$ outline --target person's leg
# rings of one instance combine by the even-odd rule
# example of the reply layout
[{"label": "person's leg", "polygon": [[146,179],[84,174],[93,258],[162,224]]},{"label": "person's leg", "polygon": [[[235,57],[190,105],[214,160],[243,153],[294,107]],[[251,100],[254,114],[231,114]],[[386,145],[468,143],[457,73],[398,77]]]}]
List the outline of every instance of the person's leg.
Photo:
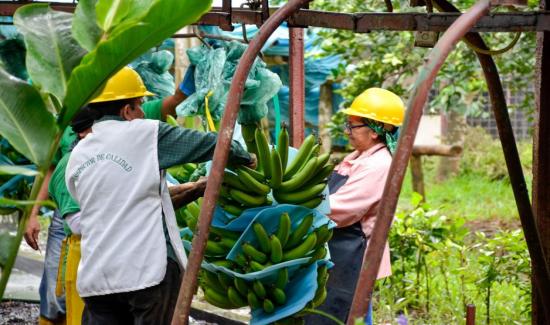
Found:
[{"label": "person's leg", "polygon": [[59,215],[57,210],[54,211],[48,231],[48,237],[45,254],[44,269],[39,289],[40,301],[40,314],[41,318],[45,318],[51,321],[63,321],[65,316],[65,296],[56,296],[56,287],[58,271],[59,261],[61,253],[61,244],[65,236],[63,228],[63,223]]},{"label": "person's leg", "polygon": [[128,302],[131,306],[131,312],[134,318],[134,325],[159,324],[157,325],[170,324],[177,300],[180,285],[181,273],[178,264],[171,259],[168,259],[166,273],[162,282],[158,285],[134,292],[128,293]]},{"label": "person's leg", "polygon": [[133,322],[131,312],[130,314],[128,305],[125,301],[125,293],[120,293],[118,294],[114,294],[98,296],[88,297],[83,298],[84,304],[84,309],[82,315],[82,325],[113,325],[132,324]]},{"label": "person's leg", "polygon": [[69,236],[69,252],[67,258],[67,263],[65,277],[66,313],[67,325],[80,325],[81,323],[84,306],[84,302],[79,295],[76,288],[77,272],[80,259],[80,237],[75,235]]}]

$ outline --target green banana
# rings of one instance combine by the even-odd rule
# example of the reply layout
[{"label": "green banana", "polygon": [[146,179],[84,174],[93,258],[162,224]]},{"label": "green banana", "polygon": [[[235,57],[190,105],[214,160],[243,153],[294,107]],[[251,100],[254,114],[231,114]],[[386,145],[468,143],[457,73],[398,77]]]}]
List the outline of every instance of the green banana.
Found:
[{"label": "green banana", "polygon": [[227,290],[227,296],[229,300],[234,306],[239,307],[243,307],[247,305],[247,301],[246,301],[241,297],[239,293],[234,287],[230,286]]},{"label": "green banana", "polygon": [[241,236],[241,233],[239,232],[228,230],[216,227],[211,226],[210,228],[210,232],[222,238],[228,238],[236,240]]},{"label": "green banana", "polygon": [[186,207],[189,212],[195,217],[198,218],[200,214],[200,208],[198,204],[194,201],[190,203],[186,205]]},{"label": "green banana", "polygon": [[289,278],[288,269],[286,268],[284,268],[279,270],[277,276],[275,284],[276,287],[284,290],[288,282]]},{"label": "green banana", "polygon": [[273,300],[277,305],[281,305],[285,304],[286,300],[286,295],[284,291],[282,289],[278,288],[274,288],[271,292],[271,297],[272,295]]},{"label": "green banana", "polygon": [[296,259],[303,257],[315,246],[316,240],[316,234],[312,231],[301,244],[283,254],[283,260],[286,261]]},{"label": "green banana", "polygon": [[283,212],[280,217],[279,225],[277,230],[275,234],[283,247],[285,246],[288,240],[290,234],[291,226],[291,222],[289,214],[287,212]]},{"label": "green banana", "polygon": [[242,183],[237,175],[226,171],[224,174],[223,182],[226,184],[231,188],[240,189],[238,190],[246,191],[248,190],[244,184]]},{"label": "green banana", "polygon": [[231,286],[233,285],[233,282],[231,278],[227,275],[225,273],[219,272],[217,275],[218,280],[224,290],[226,290]]},{"label": "green banana", "polygon": [[241,208],[235,205],[228,204],[224,204],[226,205],[223,205],[223,209],[227,212],[235,216],[240,216],[244,210],[244,209]]},{"label": "green banana", "polygon": [[202,269],[201,272],[201,278],[203,282],[205,285],[214,289],[221,293],[222,286],[216,274],[212,272]]},{"label": "green banana", "polygon": [[178,127],[179,125],[176,119],[171,115],[167,115],[166,118],[166,123],[171,126]]},{"label": "green banana", "polygon": [[270,236],[271,248],[271,253],[270,257],[271,261],[275,264],[281,262],[283,253],[282,250],[282,246],[280,241],[276,235],[272,235]]},{"label": "green banana", "polygon": [[248,292],[249,292],[248,287],[248,286],[245,280],[237,277],[235,277],[234,280],[234,285],[237,290],[241,295],[246,296],[247,296]]},{"label": "green banana", "polygon": [[194,233],[196,228],[196,225],[198,221],[198,218],[194,217],[186,208],[185,210],[183,210],[184,215],[184,219],[190,230]]},{"label": "green banana", "polygon": [[252,176],[255,179],[259,182],[261,183],[265,183],[266,180],[264,174],[256,170],[250,168],[246,166],[239,166],[239,169],[242,169]]},{"label": "green banana", "polygon": [[205,250],[205,255],[214,256],[219,256],[227,254],[228,250],[219,243],[209,240],[208,239]]},{"label": "green banana", "polygon": [[255,131],[258,127],[254,124],[242,124],[241,127],[241,132],[247,146],[247,150],[257,155],[257,146],[255,140]]},{"label": "green banana", "polygon": [[291,163],[286,167],[284,174],[284,180],[290,179],[303,165],[310,153],[315,143],[315,138],[313,135],[309,135],[309,136],[305,138],[303,142]]},{"label": "green banana", "polygon": [[235,255],[235,260],[234,262],[238,265],[242,267],[246,266],[248,262],[248,261],[245,256],[241,253],[239,253]]},{"label": "green banana", "polygon": [[319,246],[321,247],[316,248],[311,255],[310,261],[308,262],[308,266],[309,265],[319,260],[323,259],[326,255],[327,252],[325,247],[323,246]]},{"label": "green banana", "polygon": [[263,132],[258,128],[257,128],[255,132],[255,139],[258,151],[258,165],[261,165],[265,178],[269,179],[271,176],[271,166],[269,150],[269,146],[266,138]]},{"label": "green banana", "polygon": [[325,244],[329,240],[332,235],[332,231],[328,227],[328,223],[316,229],[317,237],[317,241],[315,246],[318,247]]},{"label": "green banana", "polygon": [[335,166],[334,164],[328,164],[324,166],[312,177],[308,181],[303,187],[304,188],[309,188],[317,184],[325,181],[328,176],[330,176]]},{"label": "green banana", "polygon": [[318,281],[323,279],[327,277],[328,275],[328,268],[325,263],[325,265],[319,266],[317,270],[318,275],[317,276]]},{"label": "green banana", "polygon": [[217,266],[224,267],[230,269],[233,267],[233,262],[229,260],[223,260],[225,259],[220,260],[216,260],[211,263]]},{"label": "green banana", "polygon": [[211,304],[217,307],[225,309],[230,309],[235,308],[235,307],[229,300],[227,296],[221,294],[210,288],[206,287],[207,288],[203,288],[205,300]]},{"label": "green banana", "polygon": [[330,154],[329,153],[325,153],[318,156],[318,163],[316,167],[316,173],[320,171],[328,162],[330,158]]},{"label": "green banana", "polygon": [[248,304],[250,305],[251,309],[256,309],[261,307],[261,305],[255,293],[251,290],[250,290],[247,295]]},{"label": "green banana", "polygon": [[264,299],[266,296],[266,291],[264,285],[258,280],[254,280],[253,283],[252,288],[254,292],[259,299]]},{"label": "green banana", "polygon": [[287,163],[288,158],[288,154],[289,136],[286,125],[287,124],[283,123],[281,130],[278,136],[278,143],[277,150],[279,154],[282,168],[283,171],[285,171]]},{"label": "green banana", "polygon": [[322,195],[317,197],[311,199],[311,200],[301,203],[299,205],[312,209],[313,209],[320,205],[323,200],[323,196]]},{"label": "green banana", "polygon": [[255,234],[259,243],[260,247],[263,252],[267,254],[270,253],[271,249],[270,240],[267,233],[265,229],[260,223],[256,222],[257,223],[254,223],[252,227]]},{"label": "green banana", "polygon": [[219,242],[222,247],[226,248],[227,252],[232,249],[236,242],[236,240],[231,238],[229,238],[225,237],[227,238],[222,238]]},{"label": "green banana", "polygon": [[265,195],[270,192],[270,187],[265,184],[263,184],[258,181],[246,171],[244,169],[238,168],[236,171],[241,183],[247,187],[248,191],[251,191],[261,195]]},{"label": "green banana", "polygon": [[317,163],[318,157],[313,157],[305,164],[304,168],[297,173],[289,180],[283,182],[279,188],[279,192],[290,192],[295,190],[299,188],[305,184],[309,179],[313,177],[315,170],[314,168]]},{"label": "green banana", "polygon": [[250,244],[248,243],[244,243],[243,242],[242,247],[243,252],[253,260],[261,264],[265,263],[267,260],[267,255],[264,253],[258,250]]},{"label": "green banana", "polygon": [[271,156],[270,154],[271,162],[271,176],[270,183],[271,187],[275,189],[279,187],[282,183],[283,175],[283,169],[281,159],[279,155],[279,153],[274,147],[271,151]]},{"label": "green banana", "polygon": [[308,232],[311,227],[313,223],[314,218],[313,214],[308,214],[303,218],[301,222],[291,234],[285,246],[284,245],[285,248],[290,247],[297,245]]},{"label": "green banana", "polygon": [[254,207],[262,205],[266,201],[266,197],[265,195],[261,196],[254,196],[243,191],[236,189],[231,189],[230,192],[231,198],[240,203],[246,206]]},{"label": "green banana", "polygon": [[275,309],[275,307],[271,301],[272,300],[266,299],[264,299],[263,302],[263,310],[267,313],[273,313]]},{"label": "green banana", "polygon": [[319,293],[319,295],[315,295],[312,301],[312,305],[314,309],[315,308],[321,305],[326,299],[327,295],[327,291],[325,286],[323,286]]},{"label": "green banana", "polygon": [[194,163],[186,163],[182,165],[181,166],[189,172],[192,173],[198,168],[198,165]]},{"label": "green banana", "polygon": [[309,188],[301,190],[297,190],[296,192],[280,192],[278,191],[274,193],[275,199],[276,197],[277,202],[282,203],[299,204],[303,202],[306,202],[321,194],[324,190],[327,184],[324,183],[319,183]]},{"label": "green banana", "polygon": [[256,272],[261,271],[265,268],[265,266],[253,260],[252,259],[249,263],[250,268],[252,272]]}]

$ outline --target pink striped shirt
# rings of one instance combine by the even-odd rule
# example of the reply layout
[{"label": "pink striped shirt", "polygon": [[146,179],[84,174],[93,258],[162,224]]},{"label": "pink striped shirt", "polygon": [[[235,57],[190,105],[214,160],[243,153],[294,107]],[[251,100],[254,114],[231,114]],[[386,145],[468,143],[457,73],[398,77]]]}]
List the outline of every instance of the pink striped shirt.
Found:
[{"label": "pink striped shirt", "polygon": [[[379,204],[392,159],[391,155],[384,144],[378,144],[362,153],[355,151],[345,157],[343,161],[334,170],[341,175],[349,177],[344,185],[340,187],[337,191],[329,196],[331,211],[329,217],[336,222],[338,227],[347,227],[359,221],[366,236],[369,237],[373,229]],[[391,275],[391,269],[389,257],[389,248],[387,244],[379,271],[379,278]]]}]

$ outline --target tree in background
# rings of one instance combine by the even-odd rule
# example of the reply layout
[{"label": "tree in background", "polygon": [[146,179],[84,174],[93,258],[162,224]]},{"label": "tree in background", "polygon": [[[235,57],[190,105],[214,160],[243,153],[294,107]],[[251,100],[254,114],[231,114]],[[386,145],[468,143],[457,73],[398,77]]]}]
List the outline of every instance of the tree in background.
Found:
[{"label": "tree in background", "polygon": [[[350,31],[334,30],[323,30],[318,32],[323,40],[320,45],[328,55],[338,54],[342,56],[344,62],[334,72],[333,79],[342,80],[344,86],[340,91],[348,104],[366,88],[381,86],[395,92],[407,100],[418,70],[422,65],[429,49],[414,47],[414,32],[375,31],[364,34],[356,34]],[[482,71],[474,51],[461,41],[444,64],[434,84],[431,97],[425,111],[431,113],[442,113],[447,119],[447,127],[442,139],[442,143],[463,144],[467,116],[477,116],[488,113],[484,108],[488,105],[487,88]],[[533,91],[527,86],[534,81],[535,51],[535,33],[523,33],[515,46],[510,50],[494,57],[505,87],[511,94],[522,93],[525,99],[519,103],[509,104],[509,109],[523,109],[529,114],[533,112],[534,104]],[[374,1],[320,0],[312,2],[312,9],[345,12],[383,12],[387,10],[383,1]],[[482,36],[491,49],[502,49],[514,39],[515,33],[483,33]],[[453,158],[444,158],[439,169],[440,179],[444,178],[458,169],[459,160],[447,161]],[[410,7],[407,2],[393,2],[395,12],[425,12],[426,7]],[[341,116],[337,115],[333,118],[331,129],[335,136],[341,136]],[[467,10],[475,2],[470,0],[453,1],[454,5],[462,11]],[[537,3],[530,0],[529,9],[535,8]]]}]

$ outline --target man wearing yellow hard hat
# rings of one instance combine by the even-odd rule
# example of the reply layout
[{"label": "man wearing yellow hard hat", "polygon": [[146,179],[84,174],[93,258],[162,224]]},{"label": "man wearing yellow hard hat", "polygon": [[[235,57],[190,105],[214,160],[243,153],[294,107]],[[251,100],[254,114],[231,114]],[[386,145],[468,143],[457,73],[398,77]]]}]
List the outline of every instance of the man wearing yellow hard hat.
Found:
[{"label": "man wearing yellow hard hat", "polygon": [[[327,301],[319,308],[345,322],[350,308],[367,243],[373,229],[376,215],[398,137],[397,127],[402,124],[405,110],[402,100],[392,92],[379,88],[369,88],[357,97],[349,108],[342,110],[347,116],[345,128],[350,144],[355,150],[344,158],[342,162],[336,167],[328,182],[331,212],[329,217],[338,224],[329,243],[331,258],[334,263],[327,285]],[[391,272],[389,249],[387,244],[378,273],[378,278],[389,276]],[[330,321],[320,317],[310,317],[307,324],[329,324]],[[366,320],[367,324],[372,324],[372,308]]]},{"label": "man wearing yellow hard hat", "polygon": [[[166,324],[170,322],[179,289],[179,282],[187,260],[179,235],[174,212],[165,181],[165,168],[189,162],[203,162],[211,159],[216,142],[216,134],[175,127],[162,122],[143,119],[144,113],[141,107],[142,97],[150,95],[135,71],[126,66],[108,81],[102,93],[89,104],[89,108],[102,116],[93,124],[91,133],[76,146],[69,159],[65,176],[68,190],[80,206],[81,260],[78,271],[77,288],[85,303],[82,324],[116,324],[137,323]],[[246,152],[237,142],[233,142],[229,159],[236,164],[255,166],[255,158]]]},{"label": "man wearing yellow hard hat", "polygon": [[[61,291],[57,290],[56,278],[61,274],[69,274],[65,272],[58,272],[58,264],[60,253],[65,251],[61,241],[67,235],[69,228],[66,223],[66,216],[78,210],[78,206],[72,199],[62,200],[62,204],[56,200],[59,208],[55,211],[48,229],[48,240],[45,252],[45,265],[40,287],[40,315],[39,324],[44,325],[52,324],[71,323],[68,313],[72,306],[78,306],[78,298],[65,297]],[[51,198],[68,196],[64,179],[66,159],[63,159],[78,140],[77,135],[78,131],[74,131],[74,126],[78,128],[88,128],[93,122],[93,118],[88,114],[77,114],[76,119],[80,119],[73,127],[67,128],[62,137],[55,161],[56,168],[51,167],[48,177],[53,170],[52,182],[45,181],[39,195],[38,200],[47,200],[49,191]],[[183,80],[172,95],[159,99],[150,100],[142,106],[146,118],[160,120],[164,120],[167,115],[175,116],[175,107],[194,92],[194,70],[191,66],[187,71]],[[40,223],[38,222],[39,206],[35,206],[32,210],[24,236],[26,241],[32,249],[38,250],[38,235],[40,231]],[[79,249],[78,241],[74,238],[69,238],[73,245],[69,245],[69,251]],[[169,189],[182,190],[183,184]],[[186,184],[198,187],[205,184]],[[132,74],[126,74],[126,77],[132,78]],[[125,82],[121,73],[121,83]],[[72,303],[71,300],[77,300],[77,303]],[[110,86],[117,87],[114,83]]]}]

